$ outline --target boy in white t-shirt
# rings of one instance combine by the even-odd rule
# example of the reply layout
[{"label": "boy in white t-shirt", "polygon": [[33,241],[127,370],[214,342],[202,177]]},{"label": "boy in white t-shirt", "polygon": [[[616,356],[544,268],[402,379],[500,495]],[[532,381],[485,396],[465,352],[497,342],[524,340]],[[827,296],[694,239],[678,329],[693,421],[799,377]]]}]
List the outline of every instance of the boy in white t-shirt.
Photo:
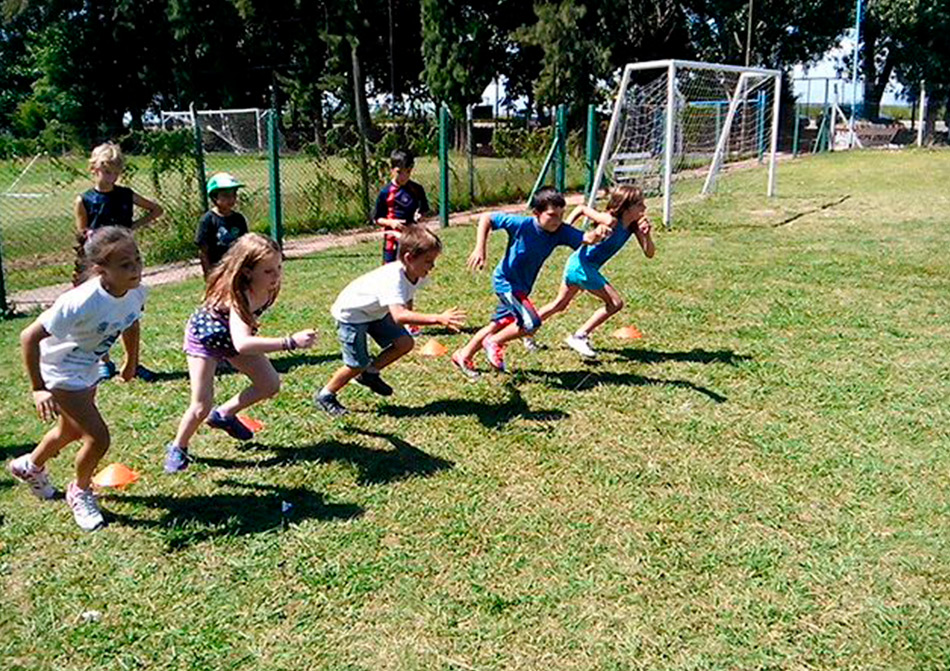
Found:
[{"label": "boy in white t-shirt", "polygon": [[127,358],[120,373],[121,379],[128,381],[134,378],[138,361],[138,325],[145,303],[146,289],[141,286],[142,260],[130,230],[119,227],[105,227],[92,232],[81,249],[82,259],[95,274],[93,278],[61,295],[54,304],[21,333],[23,356],[32,387],[33,400],[39,416],[45,421],[56,420],[56,425],[47,432],[33,451],[10,462],[9,470],[16,479],[29,485],[39,499],[53,499],[57,492],[50,483],[45,464],[74,440],[82,443],[76,458],[76,478],[68,485],[65,497],[77,523],[84,530],[91,531],[103,525],[104,520],[91,488],[92,475],[110,445],[109,430],[95,403],[99,361],[121,334]]},{"label": "boy in white t-shirt", "polygon": [[[442,325],[457,331],[464,323],[465,313],[454,307],[439,314],[417,313],[408,308],[416,292],[424,283],[442,249],[441,242],[436,235],[422,226],[407,226],[401,234],[397,259],[357,278],[342,291],[330,309],[338,324],[338,338],[341,344],[344,365],[336,371],[326,385],[315,395],[315,404],[333,416],[341,416],[348,411],[337,399],[337,393],[353,379],[380,395],[389,396],[394,390],[381,379],[380,371],[412,350],[415,342],[405,327],[409,325]],[[367,335],[371,336],[382,349],[374,360],[369,357]]]}]

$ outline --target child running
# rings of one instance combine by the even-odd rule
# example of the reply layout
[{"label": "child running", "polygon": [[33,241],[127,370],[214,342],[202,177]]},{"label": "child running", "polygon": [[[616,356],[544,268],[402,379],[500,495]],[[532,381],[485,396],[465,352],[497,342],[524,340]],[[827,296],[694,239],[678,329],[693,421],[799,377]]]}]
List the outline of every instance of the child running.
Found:
[{"label": "child running", "polygon": [[[380,376],[380,371],[411,351],[415,341],[405,328],[409,325],[440,325],[456,330],[464,324],[465,313],[454,307],[437,314],[417,313],[408,307],[417,291],[424,283],[442,249],[441,240],[424,226],[408,226],[403,230],[398,247],[397,260],[382,266],[352,281],[339,295],[331,308],[331,313],[338,323],[338,337],[341,344],[344,365],[338,369],[315,397],[315,405],[333,416],[343,416],[347,411],[336,395],[353,379],[380,395],[389,397],[394,391]],[[367,334],[383,349],[374,359],[370,358],[367,345]]]},{"label": "child running", "polygon": [[[97,146],[92,150],[89,161],[89,169],[93,177],[94,187],[77,196],[74,203],[74,216],[80,248],[91,231],[107,226],[116,226],[134,229],[146,226],[161,216],[164,211],[160,205],[142,196],[131,189],[116,183],[124,170],[125,160],[119,144],[108,142]],[[99,366],[100,378],[104,381],[116,375],[116,367],[106,355]],[[147,382],[157,381],[157,374],[140,363],[136,370],[136,376]],[[133,219],[135,206],[146,211],[139,219]],[[76,277],[85,276],[85,269],[78,263]]]},{"label": "child running", "polygon": [[534,216],[523,216],[501,213],[487,213],[482,215],[478,223],[475,247],[468,259],[468,268],[475,270],[483,269],[486,260],[488,236],[491,230],[504,229],[508,234],[507,249],[493,272],[493,283],[499,302],[491,322],[476,333],[468,343],[453,354],[451,360],[455,367],[472,381],[480,376],[474,366],[473,357],[480,347],[484,349],[490,365],[497,370],[505,372],[504,347],[510,341],[535,332],[543,321],[528,297],[544,262],[557,246],[564,245],[576,249],[582,245],[591,245],[599,242],[611,231],[602,225],[585,233],[561,222],[566,204],[563,195],[551,187],[543,187],[532,197],[531,206]]},{"label": "child running", "polygon": [[126,382],[134,377],[137,364],[138,322],[145,303],[146,289],[141,286],[142,260],[131,232],[122,227],[105,227],[93,231],[79,250],[92,277],[62,295],[21,334],[22,351],[37,413],[45,422],[56,420],[56,425],[48,431],[33,451],[10,462],[9,470],[16,479],[29,485],[36,497],[47,500],[55,497],[56,491],[50,482],[45,464],[71,442],[82,441],[75,462],[75,479],[68,484],[65,497],[77,523],[83,530],[92,531],[103,525],[104,520],[91,488],[91,477],[110,446],[110,432],[96,405],[96,392],[99,379],[98,364],[121,333],[127,355],[119,377]]},{"label": "child running", "polygon": [[565,341],[570,348],[587,358],[596,358],[597,354],[589,344],[589,334],[624,307],[623,300],[617,291],[601,273],[600,268],[618,252],[632,236],[636,238],[646,258],[653,258],[656,250],[651,235],[651,223],[645,216],[646,208],[641,188],[633,186],[619,186],[611,192],[605,213],[583,206],[576,207],[567,220],[571,224],[581,215],[600,225],[608,226],[612,231],[608,237],[598,244],[578,249],[569,257],[565,267],[563,280],[557,297],[538,311],[542,321],[566,309],[577,294],[583,289],[602,300],[604,304],[573,334],[567,337]]},{"label": "child running", "polygon": [[[279,247],[268,237],[252,232],[239,238],[212,270],[208,278],[204,303],[192,314],[185,328],[183,349],[187,357],[191,387],[191,403],[181,419],[175,439],[166,446],[164,469],[166,473],[176,473],[187,468],[190,460],[189,442],[203,421],[212,428],[221,429],[234,438],[244,441],[253,438],[253,432],[237,419],[237,413],[258,402],[276,395],[280,388],[279,376],[265,353],[312,347],[316,338],[315,331],[307,329],[282,338],[257,336],[258,317],[275,302],[281,286],[282,256]],[[223,359],[250,378],[251,385],[218,407],[213,409],[213,386],[216,367]]]}]

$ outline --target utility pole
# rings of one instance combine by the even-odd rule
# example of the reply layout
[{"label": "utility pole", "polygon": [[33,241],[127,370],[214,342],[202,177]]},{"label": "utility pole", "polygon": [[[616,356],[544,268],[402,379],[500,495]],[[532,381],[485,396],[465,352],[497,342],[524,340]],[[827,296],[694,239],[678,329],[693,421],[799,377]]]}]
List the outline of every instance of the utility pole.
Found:
[{"label": "utility pole", "polygon": [[753,16],[753,6],[754,0],[749,0],[747,16],[747,33],[745,57],[745,66],[750,67],[751,49],[752,28]]}]

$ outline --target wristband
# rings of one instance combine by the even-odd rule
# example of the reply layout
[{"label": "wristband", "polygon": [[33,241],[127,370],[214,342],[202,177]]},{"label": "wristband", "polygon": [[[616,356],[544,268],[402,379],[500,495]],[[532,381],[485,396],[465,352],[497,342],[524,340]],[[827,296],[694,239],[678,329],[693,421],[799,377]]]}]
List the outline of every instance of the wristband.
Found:
[{"label": "wristband", "polygon": [[291,335],[287,335],[284,340],[284,350],[290,351],[296,349],[297,345],[295,341]]}]

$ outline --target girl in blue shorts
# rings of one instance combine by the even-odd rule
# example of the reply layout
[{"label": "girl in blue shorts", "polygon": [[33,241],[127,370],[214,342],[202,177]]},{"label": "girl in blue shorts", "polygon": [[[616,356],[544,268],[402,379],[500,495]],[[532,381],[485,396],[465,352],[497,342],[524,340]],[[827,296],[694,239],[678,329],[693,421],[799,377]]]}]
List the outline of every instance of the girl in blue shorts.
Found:
[{"label": "girl in blue shorts", "polygon": [[[312,347],[317,333],[308,329],[281,338],[257,336],[258,317],[275,302],[280,289],[282,274],[282,255],[276,243],[262,235],[249,232],[236,241],[208,276],[205,301],[191,316],[185,328],[183,350],[187,356],[191,389],[191,403],[180,421],[176,437],[166,447],[164,469],[168,474],[185,470],[190,462],[188,451],[190,440],[202,422],[222,430],[238,440],[249,440],[254,434],[237,419],[237,413],[255,403],[275,395],[280,389],[279,376],[265,353]],[[219,361],[227,361],[238,371],[250,378],[251,385],[218,407],[213,409],[213,387],[215,371]]]},{"label": "girl in blue shorts", "polygon": [[566,222],[571,223],[582,215],[600,225],[609,226],[613,231],[606,239],[594,245],[580,247],[569,258],[565,266],[564,277],[557,297],[538,311],[542,322],[567,308],[578,292],[585,290],[604,302],[577,331],[565,339],[566,344],[583,356],[594,359],[597,355],[588,342],[590,333],[623,308],[623,299],[601,272],[601,267],[621,249],[631,236],[635,237],[646,257],[652,258],[656,250],[651,235],[651,224],[645,215],[646,207],[641,189],[634,186],[619,186],[611,192],[605,213],[580,205],[569,216]]}]

